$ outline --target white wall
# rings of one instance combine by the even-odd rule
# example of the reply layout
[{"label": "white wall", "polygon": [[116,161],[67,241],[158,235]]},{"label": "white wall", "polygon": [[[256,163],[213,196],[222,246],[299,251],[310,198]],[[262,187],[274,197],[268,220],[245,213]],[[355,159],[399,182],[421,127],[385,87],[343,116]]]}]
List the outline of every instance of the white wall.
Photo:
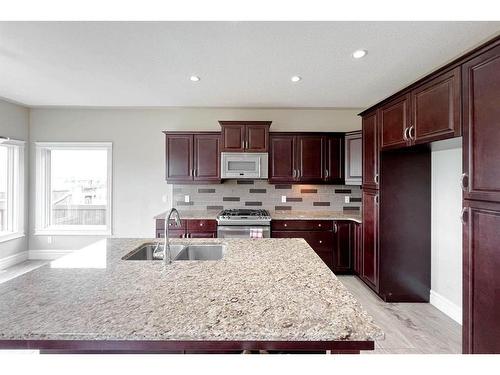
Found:
[{"label": "white wall", "polygon": [[[29,109],[0,99],[0,135],[9,137],[13,139],[28,141],[29,137]],[[28,243],[27,237],[25,237],[0,243],[0,263],[5,265],[10,265],[10,260],[15,261],[22,260],[23,254],[27,251]],[[25,153],[25,195],[24,200],[25,216],[25,232],[28,233],[28,201],[29,171],[28,165],[29,161],[28,155],[29,151],[28,145],[26,145]],[[1,263],[3,258],[6,263]],[[8,264],[6,258],[10,259]]]},{"label": "white wall", "polygon": [[431,303],[435,306],[460,323],[462,319],[462,226],[460,220],[460,215],[462,207],[462,193],[459,182],[462,171],[462,158],[461,137],[450,141],[438,142],[432,145],[432,228],[431,232],[432,254],[431,279]]},{"label": "white wall", "polygon": [[[164,202],[169,188],[164,179],[164,139],[163,130],[177,130],[194,131],[221,130],[217,120],[273,120],[271,131],[349,131],[361,129],[361,121],[357,114],[360,110],[346,109],[342,110],[320,109],[245,109],[223,108],[168,108],[146,109],[55,109],[32,109],[30,121],[30,141],[113,141],[113,235],[124,237],[154,237],[153,216],[168,208],[168,203]],[[30,250],[55,249],[76,249],[98,239],[94,237],[57,236],[49,237],[31,235],[30,240]],[[30,217],[34,219],[34,204],[30,209]],[[31,196],[34,200],[34,182],[31,186]],[[30,222],[30,228],[34,228],[34,222]],[[30,176],[34,176],[34,166]]]}]

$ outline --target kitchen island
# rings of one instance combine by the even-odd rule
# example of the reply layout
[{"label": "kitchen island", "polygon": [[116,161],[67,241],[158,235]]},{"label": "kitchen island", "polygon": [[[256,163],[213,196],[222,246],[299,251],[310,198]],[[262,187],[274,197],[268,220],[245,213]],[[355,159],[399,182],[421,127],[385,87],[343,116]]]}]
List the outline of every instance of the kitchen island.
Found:
[{"label": "kitchen island", "polygon": [[123,239],[115,238],[101,241],[24,275],[0,285],[0,348],[39,349],[43,352],[217,352],[251,350],[356,352],[374,349],[374,341],[384,335],[355,299],[303,239],[227,239],[175,240],[171,243],[226,243],[224,259],[215,261],[177,261],[165,266],[162,261],[134,261],[121,259],[142,244],[156,241],[151,239]]}]

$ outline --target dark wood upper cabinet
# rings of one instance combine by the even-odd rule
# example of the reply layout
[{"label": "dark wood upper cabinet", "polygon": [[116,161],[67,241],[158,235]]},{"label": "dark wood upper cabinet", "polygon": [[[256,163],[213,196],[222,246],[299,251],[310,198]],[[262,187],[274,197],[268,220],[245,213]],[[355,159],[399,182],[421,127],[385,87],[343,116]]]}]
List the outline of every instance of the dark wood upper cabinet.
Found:
[{"label": "dark wood upper cabinet", "polygon": [[382,150],[403,147],[407,145],[409,141],[407,134],[410,126],[409,124],[410,112],[410,94],[405,94],[397,98],[382,106],[378,111],[378,116],[380,132],[380,144]]},{"label": "dark wood upper cabinet", "polygon": [[463,132],[463,175],[464,198],[480,200],[500,202],[500,69],[500,45],[466,62],[462,67],[463,91],[463,119],[464,123]]},{"label": "dark wood upper cabinet", "polygon": [[411,91],[412,118],[408,136],[414,144],[425,143],[448,138],[457,137],[461,135],[461,78],[460,66],[434,78]]},{"label": "dark wood upper cabinet", "polygon": [[209,133],[205,134],[194,134],[194,168],[193,179],[196,181],[216,181],[220,180],[220,133]]},{"label": "dark wood upper cabinet", "polygon": [[219,121],[221,128],[222,140],[221,151],[226,152],[267,152],[269,147],[269,128],[272,122],[268,121]]},{"label": "dark wood upper cabinet", "polygon": [[294,181],[296,172],[295,147],[296,136],[291,135],[283,135],[271,133],[270,138],[269,172],[269,181],[275,183]]},{"label": "dark wood upper cabinet", "polygon": [[363,153],[362,162],[362,186],[366,189],[378,189],[379,159],[379,137],[377,116],[377,112],[375,111],[362,117],[362,155]]},{"label": "dark wood upper cabinet", "polygon": [[361,276],[363,280],[377,292],[378,292],[378,286],[379,238],[378,226],[379,220],[378,198],[379,194],[378,191],[363,190],[362,197],[363,222],[362,224],[363,228],[362,249],[362,259]]},{"label": "dark wood upper cabinet", "polygon": [[269,182],[274,183],[288,182],[289,183],[329,183],[344,184],[344,160],[343,135],[335,133],[270,133],[269,178]]},{"label": "dark wood upper cabinet", "polygon": [[166,178],[167,182],[176,183],[183,183],[204,182],[209,183],[220,182],[220,133],[216,132],[185,133],[169,132],[165,132],[166,142]]},{"label": "dark wood upper cabinet", "polygon": [[487,354],[500,353],[500,254],[499,250],[500,236],[500,204],[495,203],[472,201],[465,201],[466,209],[463,228],[463,242],[464,246],[463,259],[464,276],[463,281],[463,300],[464,304],[463,317],[463,353]]},{"label": "dark wood upper cabinet", "polygon": [[312,135],[299,135],[297,138],[297,178],[302,182],[314,182],[323,180],[326,175],[325,161],[326,149],[326,137],[319,135],[320,136]]},{"label": "dark wood upper cabinet", "polygon": [[247,145],[246,151],[264,152],[268,152],[269,132],[269,126],[257,125],[253,125],[249,124],[251,125],[246,125],[246,137]]},{"label": "dark wood upper cabinet", "polygon": [[222,126],[221,132],[222,138],[222,151],[227,152],[241,152],[245,150],[245,126],[237,124],[227,124]]},{"label": "dark wood upper cabinet", "polygon": [[166,136],[166,180],[172,182],[185,181],[189,181],[193,179],[193,133],[168,133]]},{"label": "dark wood upper cabinet", "polygon": [[344,137],[339,135],[333,136],[326,136],[325,169],[324,181],[336,184],[344,184],[345,178],[345,160],[344,141]]}]

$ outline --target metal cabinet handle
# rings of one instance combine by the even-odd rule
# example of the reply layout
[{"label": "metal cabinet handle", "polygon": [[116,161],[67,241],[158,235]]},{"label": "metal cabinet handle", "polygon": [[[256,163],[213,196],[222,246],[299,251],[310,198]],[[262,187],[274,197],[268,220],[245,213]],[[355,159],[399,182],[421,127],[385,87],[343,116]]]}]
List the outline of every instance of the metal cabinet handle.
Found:
[{"label": "metal cabinet handle", "polygon": [[403,131],[403,139],[406,141],[408,141],[408,138],[407,133],[409,128],[405,128]]},{"label": "metal cabinet handle", "polygon": [[319,242],[321,245],[323,241],[321,240],[319,240]]},{"label": "metal cabinet handle", "polygon": [[329,178],[329,170],[327,169],[325,169],[325,175],[326,177],[324,178]]},{"label": "metal cabinet handle", "polygon": [[245,149],[245,142],[243,139],[241,143],[241,148],[244,149]]},{"label": "metal cabinet handle", "polygon": [[201,226],[199,227],[203,226],[203,223],[198,224]]},{"label": "metal cabinet handle", "polygon": [[338,232],[338,228],[337,223],[334,223],[334,233],[337,233]]},{"label": "metal cabinet handle", "polygon": [[374,182],[377,184],[379,184],[379,175],[377,172],[374,176]]},{"label": "metal cabinet handle", "polygon": [[285,222],[284,227],[287,227],[287,224]]},{"label": "metal cabinet handle", "polygon": [[[463,191],[467,191],[468,185],[468,177],[467,173],[463,173],[461,176],[461,182],[460,180],[461,187]],[[465,183],[465,181],[467,178],[467,183]]]},{"label": "metal cabinet handle", "polygon": [[377,193],[374,198],[375,200],[375,202],[378,206],[379,202],[379,196]]},{"label": "metal cabinet handle", "polygon": [[462,224],[464,225],[466,222],[465,216],[466,216],[467,211],[467,207],[463,207],[462,211],[461,212],[460,219]]},{"label": "metal cabinet handle", "polygon": [[[415,140],[415,128],[412,124],[409,129],[408,134],[410,140]],[[413,136],[412,134],[413,131]]]},{"label": "metal cabinet handle", "polygon": [[318,224],[318,228],[319,227],[323,226],[320,224],[322,223]]}]

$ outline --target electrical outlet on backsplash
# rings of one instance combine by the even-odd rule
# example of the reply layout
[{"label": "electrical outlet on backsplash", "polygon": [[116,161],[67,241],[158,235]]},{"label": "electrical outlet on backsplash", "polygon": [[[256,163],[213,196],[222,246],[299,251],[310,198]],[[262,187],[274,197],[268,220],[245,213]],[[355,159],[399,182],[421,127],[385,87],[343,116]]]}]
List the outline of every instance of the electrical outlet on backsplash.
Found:
[{"label": "electrical outlet on backsplash", "polygon": [[[173,185],[173,205],[184,210],[219,210],[231,208],[262,208],[270,210],[290,210],[301,211],[318,210],[359,212],[361,204],[361,188],[357,186],[335,185],[310,185],[270,184],[264,180],[229,180],[219,185]],[[345,196],[349,196],[350,203],[345,203]],[[189,203],[184,200],[186,195],[190,196]],[[286,202],[282,202],[282,196],[286,196]]]}]

